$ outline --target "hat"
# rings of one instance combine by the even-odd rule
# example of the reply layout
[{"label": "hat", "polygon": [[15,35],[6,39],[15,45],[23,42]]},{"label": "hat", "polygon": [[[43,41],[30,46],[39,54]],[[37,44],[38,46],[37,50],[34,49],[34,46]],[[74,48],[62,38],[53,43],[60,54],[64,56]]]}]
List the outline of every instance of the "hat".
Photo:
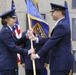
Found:
[{"label": "hat", "polygon": [[51,3],[50,2],[51,8],[52,8],[50,12],[56,10],[66,10],[67,8],[67,7],[60,5],[55,4]]},{"label": "hat", "polygon": [[15,10],[16,9],[11,9],[13,10],[10,10],[6,12],[1,15],[0,14],[0,18],[4,19],[8,17],[16,17]]}]

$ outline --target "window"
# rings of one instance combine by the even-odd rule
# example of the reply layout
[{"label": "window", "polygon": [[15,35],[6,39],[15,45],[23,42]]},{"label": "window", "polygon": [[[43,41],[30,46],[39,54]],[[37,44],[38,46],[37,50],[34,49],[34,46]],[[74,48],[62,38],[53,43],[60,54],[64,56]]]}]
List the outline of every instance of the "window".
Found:
[{"label": "window", "polygon": [[72,8],[75,9],[76,9],[76,0],[72,0]]},{"label": "window", "polygon": [[72,40],[75,41],[76,41],[76,18],[72,18]]},{"label": "window", "polygon": [[76,50],[73,50],[74,56],[74,73],[76,73]]},{"label": "window", "polygon": [[45,14],[41,14],[44,19],[46,19],[46,15]]}]

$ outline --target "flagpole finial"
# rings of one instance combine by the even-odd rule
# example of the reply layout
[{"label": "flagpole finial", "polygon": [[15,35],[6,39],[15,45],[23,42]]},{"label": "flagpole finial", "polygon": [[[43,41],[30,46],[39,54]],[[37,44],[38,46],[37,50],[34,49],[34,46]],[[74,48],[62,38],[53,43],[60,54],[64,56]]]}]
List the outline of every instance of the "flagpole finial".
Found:
[{"label": "flagpole finial", "polygon": [[40,0],[36,0],[36,3],[40,2],[38,1]]}]

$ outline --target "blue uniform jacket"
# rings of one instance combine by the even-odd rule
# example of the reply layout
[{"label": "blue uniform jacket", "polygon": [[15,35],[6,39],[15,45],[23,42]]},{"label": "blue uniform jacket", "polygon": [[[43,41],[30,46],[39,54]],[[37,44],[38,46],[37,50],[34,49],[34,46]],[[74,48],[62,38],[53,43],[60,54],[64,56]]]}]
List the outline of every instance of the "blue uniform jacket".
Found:
[{"label": "blue uniform jacket", "polygon": [[42,43],[46,42],[43,47],[39,50],[38,55],[41,57],[48,52],[50,52],[50,58],[49,56],[50,60],[49,58],[50,62],[50,69],[53,70],[68,70],[73,69],[73,64],[74,60],[73,56],[71,52],[71,40],[70,36],[71,38],[70,27],[68,24],[65,19],[61,19],[63,20],[60,20],[53,30],[52,33],[52,35],[48,40],[44,39],[40,39],[39,42]]},{"label": "blue uniform jacket", "polygon": [[[48,65],[49,61],[49,57],[48,53],[46,54],[45,55],[45,56],[40,59],[36,59],[35,61],[36,69],[43,69],[44,67],[44,63],[47,63]],[[32,60],[30,59],[30,55],[25,56],[21,55],[21,63],[25,63],[25,69],[33,69],[32,66]],[[27,40],[22,46],[22,47],[27,49],[28,51],[31,47],[31,45],[30,40]],[[33,41],[33,46],[35,49],[36,54],[39,50],[43,45],[44,44],[37,44],[34,42]],[[23,35],[24,36],[26,32],[24,32]]]},{"label": "blue uniform jacket", "polygon": [[22,55],[27,55],[28,53],[28,51],[21,48],[19,48],[15,45],[19,45],[23,43],[23,41],[27,41],[25,39],[27,38],[24,37],[19,40],[15,37],[14,36],[12,32],[9,27],[5,25],[6,26],[3,26],[0,32],[0,69],[14,69],[18,68],[17,65],[17,53],[24,54]]}]

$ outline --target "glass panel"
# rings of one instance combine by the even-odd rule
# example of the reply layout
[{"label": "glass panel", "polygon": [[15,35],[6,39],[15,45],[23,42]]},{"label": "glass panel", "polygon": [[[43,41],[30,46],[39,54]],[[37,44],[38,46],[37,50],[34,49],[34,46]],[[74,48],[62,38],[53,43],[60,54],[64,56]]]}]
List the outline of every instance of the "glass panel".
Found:
[{"label": "glass panel", "polygon": [[76,18],[72,18],[72,40],[75,41],[76,41]]},{"label": "glass panel", "polygon": [[72,8],[75,9],[76,9],[76,0],[72,0]]},{"label": "glass panel", "polygon": [[74,50],[73,54],[74,52],[74,61],[75,59],[74,64],[74,73],[76,73],[76,50]]}]

